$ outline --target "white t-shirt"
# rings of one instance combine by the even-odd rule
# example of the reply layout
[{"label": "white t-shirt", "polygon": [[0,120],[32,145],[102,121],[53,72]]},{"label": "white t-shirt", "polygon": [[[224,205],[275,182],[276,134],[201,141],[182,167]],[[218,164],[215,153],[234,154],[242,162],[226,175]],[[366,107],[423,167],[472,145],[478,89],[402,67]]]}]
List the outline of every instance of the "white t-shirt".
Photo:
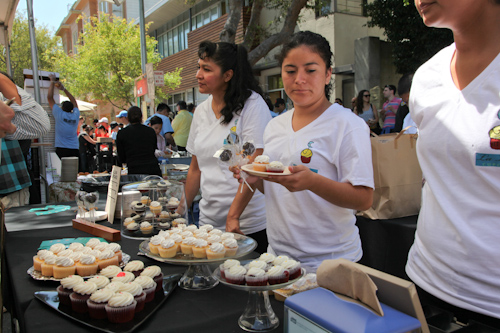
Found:
[{"label": "white t-shirt", "polygon": [[[274,118],[267,127],[264,136],[265,154],[269,156],[271,161],[280,161],[286,165],[304,165],[323,176],[339,182],[348,182],[356,186],[374,187],[369,128],[364,121],[349,110],[337,104],[333,104],[320,116],[305,127],[295,132],[292,127],[293,110]],[[275,183],[264,181],[268,227],[267,232],[271,252],[280,255],[286,255],[300,261],[303,265],[315,271],[323,260],[328,259],[344,258],[353,261],[358,261],[362,255],[361,244],[354,210],[336,206],[332,204],[310,191],[291,192],[283,186]]]},{"label": "white t-shirt", "polygon": [[[227,167],[223,167],[213,155],[224,145],[224,141],[230,133],[231,128],[235,127],[241,143],[253,141],[256,149],[263,148],[263,136],[264,130],[271,117],[267,105],[260,95],[254,92],[246,101],[243,109],[239,115],[235,115],[229,124],[223,125],[220,119],[216,119],[212,107],[212,95],[196,108],[191,126],[186,149],[191,153],[196,156],[201,172],[200,186],[203,198],[200,202],[200,225],[210,224],[219,229],[224,230],[228,211],[238,190],[239,184]],[[260,192],[256,191],[240,218],[240,228],[244,234],[251,234],[266,228],[266,222],[264,197]]]},{"label": "white t-shirt", "polygon": [[493,127],[500,131],[500,55],[477,77],[461,91],[454,85],[450,71],[450,63],[456,47],[452,43],[419,68],[414,77],[410,98],[410,112],[419,129],[419,137],[417,141],[417,154],[426,182],[423,189],[422,204],[414,243],[410,251],[406,271],[410,278],[426,291],[453,305],[500,319],[500,141],[489,137]]}]

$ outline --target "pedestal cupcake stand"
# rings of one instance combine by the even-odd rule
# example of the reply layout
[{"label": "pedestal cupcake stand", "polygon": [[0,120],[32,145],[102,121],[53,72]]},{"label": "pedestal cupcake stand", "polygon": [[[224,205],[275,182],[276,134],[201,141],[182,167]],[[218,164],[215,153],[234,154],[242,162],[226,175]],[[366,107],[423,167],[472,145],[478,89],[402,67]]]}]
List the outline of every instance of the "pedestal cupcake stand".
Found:
[{"label": "pedestal cupcake stand", "polygon": [[171,264],[182,265],[187,265],[188,268],[180,280],[178,284],[181,288],[188,290],[204,290],[213,288],[219,283],[219,279],[215,278],[210,269],[209,264],[215,263],[219,263],[227,259],[234,259],[242,257],[252,252],[257,246],[257,242],[252,238],[239,234],[234,234],[237,241],[238,247],[237,253],[233,256],[220,259],[203,259],[195,258],[190,255],[185,255],[179,252],[174,258],[163,258],[150,252],[148,246],[149,240],[142,242],[139,246],[139,251],[146,256],[157,261]]},{"label": "pedestal cupcake stand", "polygon": [[[262,286],[256,286],[238,285],[227,282],[220,274],[220,268],[217,268],[214,272],[214,277],[225,285],[238,290],[248,291],[249,295],[247,305],[238,321],[239,326],[244,330],[252,332],[266,332],[276,329],[279,325],[279,320],[274,312],[270,303],[268,291],[283,288],[297,281],[304,276],[305,271],[302,267],[300,276],[285,283]],[[245,265],[252,260],[247,261],[242,261],[240,265]]]}]

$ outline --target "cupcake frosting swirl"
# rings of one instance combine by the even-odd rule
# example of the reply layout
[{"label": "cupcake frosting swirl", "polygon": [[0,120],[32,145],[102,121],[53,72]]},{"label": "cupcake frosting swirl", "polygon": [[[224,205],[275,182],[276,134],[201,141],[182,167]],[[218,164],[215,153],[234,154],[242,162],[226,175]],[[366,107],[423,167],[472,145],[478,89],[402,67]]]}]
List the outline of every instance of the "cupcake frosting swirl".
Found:
[{"label": "cupcake frosting swirl", "polygon": [[288,256],[278,256],[274,259],[273,264],[275,265],[279,265],[285,261],[290,259],[289,258]]},{"label": "cupcake frosting swirl", "polygon": [[161,274],[161,269],[159,266],[153,265],[154,266],[149,266],[144,269],[143,272],[141,272],[140,276],[148,276],[152,278],[153,278]]},{"label": "cupcake frosting swirl", "polygon": [[190,231],[186,231],[188,230],[181,232],[180,236],[181,234],[181,238],[182,236],[185,240],[185,238],[193,237],[193,233]]},{"label": "cupcake frosting swirl", "polygon": [[50,251],[54,253],[54,254],[58,254],[60,252],[65,250],[65,245],[61,243],[55,243],[57,244],[53,244],[50,248]]},{"label": "cupcake frosting swirl", "polygon": [[[199,230],[196,225],[192,224],[193,225],[186,226],[185,230],[188,231],[195,233],[195,231]],[[181,218],[178,218],[174,220],[180,223],[183,223],[186,221],[184,219],[184,222],[181,222],[183,221],[179,219]]]},{"label": "cupcake frosting swirl", "polygon": [[112,282],[108,284],[105,288],[106,289],[108,289],[114,292],[118,292],[121,287],[122,287],[124,283],[123,282],[115,281],[117,282]]},{"label": "cupcake frosting swirl", "polygon": [[229,269],[229,272],[231,275],[235,275],[239,276],[241,275],[245,275],[247,271],[246,270],[243,266],[239,265],[235,265]]},{"label": "cupcake frosting swirl", "polygon": [[112,258],[115,254],[114,252],[108,249],[107,249],[103,251],[102,251],[99,256],[99,259],[103,260],[104,259],[108,259]]},{"label": "cupcake frosting swirl", "polygon": [[134,261],[130,261],[124,268],[124,271],[127,271],[132,272],[144,269],[144,264],[142,261],[136,260],[132,260]]},{"label": "cupcake frosting swirl", "polygon": [[194,244],[193,245],[198,248],[208,247],[206,246],[208,246],[208,242],[206,240],[199,238],[197,238],[194,242]]},{"label": "cupcake frosting swirl", "polygon": [[213,225],[209,224],[204,224],[206,225],[203,225],[199,228],[202,229],[206,230],[207,233],[213,230],[214,229]]},{"label": "cupcake frosting swirl", "polygon": [[103,242],[102,242],[98,244],[94,247],[94,250],[98,250],[102,252],[103,251],[107,249],[108,248],[108,244]]},{"label": "cupcake frosting swirl", "polygon": [[126,283],[131,282],[135,279],[135,275],[133,273],[129,272],[119,272],[114,278],[113,276],[112,282],[121,282]]},{"label": "cupcake frosting swirl", "polygon": [[160,245],[164,239],[165,238],[158,235],[154,235],[156,236],[151,237],[150,242],[151,244],[156,245]]},{"label": "cupcake frosting swirl", "polygon": [[270,276],[279,276],[284,274],[285,273],[285,269],[281,266],[280,266],[277,265],[270,268],[267,273]]},{"label": "cupcake frosting swirl", "polygon": [[92,282],[95,283],[98,289],[101,289],[107,286],[110,282],[110,281],[107,277],[103,276],[96,276],[89,279],[88,282]]},{"label": "cupcake frosting swirl", "polygon": [[219,242],[221,241],[220,236],[214,234],[212,235],[209,234],[208,238],[207,236],[207,242],[210,244],[214,243]]},{"label": "cupcake frosting swirl", "polygon": [[65,250],[58,252],[57,255],[59,257],[70,257],[70,256],[73,252],[73,251],[69,249],[65,249]]},{"label": "cupcake frosting swirl", "polygon": [[249,263],[248,267],[251,268],[255,267],[258,268],[265,270],[266,266],[267,268],[267,263],[263,261],[258,260],[254,260]]},{"label": "cupcake frosting swirl", "polygon": [[151,277],[142,275],[138,277],[133,281],[141,285],[143,289],[148,289],[154,287],[156,287],[156,283]]},{"label": "cupcake frosting swirl", "polygon": [[238,260],[232,259],[227,259],[223,264],[223,266],[225,270],[228,270],[232,267],[236,266],[240,266],[240,262]]},{"label": "cupcake frosting swirl", "polygon": [[73,251],[82,251],[84,247],[82,243],[74,242],[73,243],[72,242],[68,248]]},{"label": "cupcake frosting swirl", "polygon": [[209,234],[210,235],[216,235],[220,237],[223,233],[221,230],[217,229],[214,229],[210,231]]},{"label": "cupcake frosting swirl", "polygon": [[44,263],[48,265],[54,265],[56,262],[57,257],[54,255],[47,255],[45,258]]},{"label": "cupcake frosting swirl", "polygon": [[292,259],[288,259],[290,260],[286,260],[280,264],[280,265],[286,269],[292,269],[297,267],[298,263],[298,262]]},{"label": "cupcake frosting swirl", "polygon": [[150,228],[152,226],[150,222],[144,221],[146,222],[142,222],[140,225],[140,228],[144,229],[146,228]]},{"label": "cupcake frosting swirl", "polygon": [[90,300],[96,303],[104,303],[108,301],[115,293],[115,292],[109,289],[100,289],[96,291],[90,296]]},{"label": "cupcake frosting swirl", "polygon": [[69,267],[74,265],[74,263],[73,259],[66,257],[57,257],[56,260],[56,265],[58,266],[65,267]]},{"label": "cupcake frosting swirl", "polygon": [[61,282],[62,287],[68,289],[72,289],[78,284],[84,282],[84,280],[81,276],[77,275],[71,275],[67,277],[62,279]]},{"label": "cupcake frosting swirl", "polygon": [[177,234],[172,234],[174,235],[171,235],[169,239],[174,241],[176,243],[182,242],[182,238],[181,236]]},{"label": "cupcake frosting swirl", "polygon": [[95,248],[95,246],[97,246],[100,242],[100,240],[96,238],[91,238],[86,244],[86,246],[93,248]]},{"label": "cupcake frosting swirl", "polygon": [[275,257],[273,254],[269,253],[262,253],[258,260],[261,260],[266,262],[267,263],[272,263],[274,261]]},{"label": "cupcake frosting swirl", "polygon": [[108,301],[108,305],[112,307],[122,307],[127,306],[133,303],[134,299],[133,295],[127,292],[118,292],[113,295]]},{"label": "cupcake frosting swirl", "polygon": [[225,232],[220,235],[220,236],[222,240],[230,239],[234,238],[234,234],[233,233]]},{"label": "cupcake frosting swirl", "polygon": [[256,267],[252,267],[247,271],[246,275],[251,276],[257,277],[261,277],[265,276],[266,272],[262,269]]},{"label": "cupcake frosting swirl", "polygon": [[83,254],[80,252],[74,252],[70,254],[69,258],[73,259],[73,260],[75,263],[79,261],[80,261],[81,258]]},{"label": "cupcake frosting swirl", "polygon": [[188,245],[194,245],[194,243],[197,239],[191,236],[191,237],[184,238],[182,242],[183,244]]},{"label": "cupcake frosting swirl", "polygon": [[133,295],[133,296],[137,296],[140,295],[143,291],[143,289],[141,285],[136,282],[127,282],[129,283],[125,283],[120,289],[121,292],[127,292]]},{"label": "cupcake frosting swirl", "polygon": [[121,251],[121,246],[117,243],[112,243],[108,244],[108,249],[109,249],[114,252],[116,253],[117,252]]},{"label": "cupcake frosting swirl", "polygon": [[48,250],[39,250],[37,253],[37,257],[41,260],[46,260],[44,259],[48,256],[54,255],[54,253]]},{"label": "cupcake frosting swirl", "polygon": [[87,281],[88,282],[82,282],[78,284],[73,287],[73,291],[79,294],[84,295],[89,295],[96,291],[97,290],[97,286],[95,283]]},{"label": "cupcake frosting swirl", "polygon": [[261,155],[257,156],[254,160],[254,162],[259,163],[269,163],[270,158],[268,157],[270,156],[264,155]]},{"label": "cupcake frosting swirl", "polygon": [[223,245],[228,248],[234,248],[238,247],[237,242],[236,240],[232,238],[228,238],[228,239],[223,240]]},{"label": "cupcake frosting swirl", "polygon": [[171,248],[171,247],[175,246],[175,241],[173,239],[169,238],[170,239],[163,240],[161,243],[161,247],[165,249]]},{"label": "cupcake frosting swirl", "polygon": [[106,277],[111,278],[115,276],[122,271],[121,268],[115,265],[111,265],[106,267],[100,271],[100,275],[102,275]]},{"label": "cupcake frosting swirl", "polygon": [[223,244],[219,243],[212,243],[209,248],[211,252],[218,253],[223,252],[225,249]]}]

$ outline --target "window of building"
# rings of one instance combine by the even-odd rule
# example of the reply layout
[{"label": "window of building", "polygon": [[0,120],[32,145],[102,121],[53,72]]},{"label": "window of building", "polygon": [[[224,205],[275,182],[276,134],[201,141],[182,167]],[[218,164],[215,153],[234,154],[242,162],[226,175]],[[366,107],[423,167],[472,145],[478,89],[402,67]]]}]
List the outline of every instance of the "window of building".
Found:
[{"label": "window of building", "polygon": [[118,6],[115,4],[113,4],[112,7],[112,14],[115,16],[122,18],[123,16],[123,5]]},{"label": "window of building", "polygon": [[101,1],[99,4],[99,11],[104,13],[108,13],[109,11],[108,7],[108,3],[105,1]]},{"label": "window of building", "polygon": [[343,13],[364,16],[366,15],[364,11],[364,4],[366,4],[367,0],[315,0],[315,9],[316,17],[326,16],[332,13]]},{"label": "window of building", "polygon": [[[190,30],[189,18],[181,22],[177,19],[173,20],[164,26],[156,31],[162,31],[157,38],[158,42],[158,51],[163,57],[167,57],[188,48],[188,40],[187,36]],[[215,20],[223,15],[224,9],[223,3],[218,3],[203,10],[192,16],[191,23],[194,30]],[[172,22],[179,22],[178,24]],[[179,16],[182,17],[183,13]]]},{"label": "window of building", "polygon": [[276,74],[276,75],[269,76],[267,77],[268,85],[268,91],[270,91],[284,89],[281,75],[280,74]]},{"label": "window of building", "polygon": [[78,31],[74,31],[72,35],[72,46],[73,44],[72,50],[74,54],[77,54],[78,37]]}]

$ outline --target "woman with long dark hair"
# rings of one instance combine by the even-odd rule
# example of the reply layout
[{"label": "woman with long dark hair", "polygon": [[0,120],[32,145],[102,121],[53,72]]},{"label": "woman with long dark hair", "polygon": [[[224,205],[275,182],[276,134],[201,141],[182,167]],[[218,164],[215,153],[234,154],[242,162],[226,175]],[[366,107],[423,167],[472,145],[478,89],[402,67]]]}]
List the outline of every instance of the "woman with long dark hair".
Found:
[{"label": "woman with long dark hair", "polygon": [[89,125],[83,124],[82,126],[82,130],[78,136],[79,146],[79,172],[93,172],[96,168],[95,169],[94,156],[96,155],[96,151],[95,146],[97,142],[92,139],[93,131],[94,131],[93,127]]},{"label": "woman with long dark hair", "polygon": [[[311,271],[315,271],[321,262],[326,259],[343,258],[357,262],[363,254],[355,215],[356,210],[364,210],[371,207],[374,187],[369,132],[364,121],[342,106],[330,102],[332,68],[332,54],[328,40],[320,35],[309,31],[295,33],[283,46],[280,58],[283,84],[286,94],[294,102],[294,109],[271,120],[264,133],[265,154],[269,156],[271,161],[280,161],[287,164],[291,174],[284,176],[270,176],[266,178],[248,177],[247,181],[265,195],[268,226],[269,252],[278,255],[285,255],[299,261]],[[236,179],[240,177],[239,170],[234,170]]]},{"label": "woman with long dark hair", "polygon": [[199,68],[196,75],[200,93],[210,94],[209,98],[198,106],[194,115],[186,148],[193,155],[186,182],[186,199],[189,207],[200,188],[202,193],[200,204],[200,224],[210,224],[219,229],[246,234],[257,240],[259,246],[256,251],[264,252],[267,247],[266,225],[264,197],[261,193],[254,194],[247,188],[239,189],[239,185],[227,168],[221,166],[213,156],[226,142],[228,135],[234,133],[238,135],[240,142],[252,141],[256,149],[254,156],[262,154],[264,129],[271,118],[267,105],[262,97],[262,92],[254,76],[244,47],[230,43],[214,43],[205,40],[199,47]]},{"label": "woman with long dark hair", "polygon": [[378,127],[379,118],[377,110],[370,102],[370,98],[371,96],[369,90],[361,90],[358,94],[356,101],[356,105],[353,111],[366,122],[370,129],[376,131]]}]

